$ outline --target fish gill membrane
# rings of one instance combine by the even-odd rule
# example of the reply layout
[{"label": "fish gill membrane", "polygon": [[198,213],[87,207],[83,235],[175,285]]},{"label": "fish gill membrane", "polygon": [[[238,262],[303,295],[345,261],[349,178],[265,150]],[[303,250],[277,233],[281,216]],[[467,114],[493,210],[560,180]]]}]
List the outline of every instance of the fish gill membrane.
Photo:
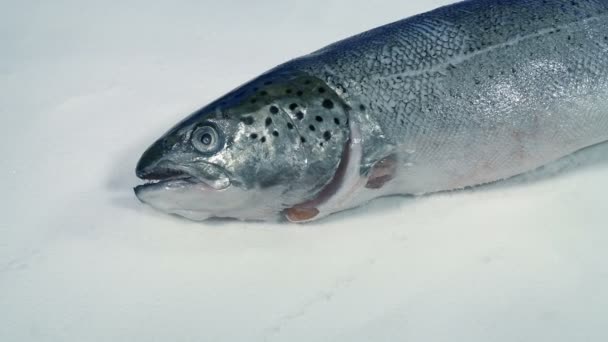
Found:
[{"label": "fish gill membrane", "polygon": [[[608,138],[608,0],[566,1],[559,0],[539,1],[526,0],[494,1],[471,0],[447,6],[357,35],[276,67],[190,115],[155,142],[141,157],[135,173],[147,183],[134,188],[138,198],[156,209],[197,221],[217,217],[259,221],[283,219],[299,223],[312,221],[389,195],[421,195],[472,187],[504,180],[536,170],[537,176],[551,174],[587,158],[603,162]],[[593,157],[573,157],[593,145]]]}]

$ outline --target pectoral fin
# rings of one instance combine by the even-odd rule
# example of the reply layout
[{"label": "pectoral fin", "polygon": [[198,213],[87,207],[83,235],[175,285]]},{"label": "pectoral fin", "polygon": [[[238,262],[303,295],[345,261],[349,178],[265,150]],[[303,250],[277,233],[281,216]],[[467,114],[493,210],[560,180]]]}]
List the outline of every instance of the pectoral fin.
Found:
[{"label": "pectoral fin", "polygon": [[373,167],[369,174],[367,183],[365,187],[369,189],[380,189],[390,182],[395,177],[397,168],[397,159],[395,155],[391,155],[376,163]]}]

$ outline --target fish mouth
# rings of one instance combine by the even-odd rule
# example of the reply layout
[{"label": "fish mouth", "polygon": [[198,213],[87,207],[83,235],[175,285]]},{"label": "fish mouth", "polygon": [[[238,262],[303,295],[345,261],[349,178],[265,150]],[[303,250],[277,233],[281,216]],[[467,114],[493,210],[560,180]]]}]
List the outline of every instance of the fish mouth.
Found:
[{"label": "fish mouth", "polygon": [[225,190],[230,184],[230,180],[222,169],[216,165],[205,163],[201,163],[197,165],[183,165],[174,163],[170,161],[163,161],[151,167],[138,167],[136,173],[137,177],[146,182],[135,188],[136,193],[146,189],[188,185],[197,185],[208,190]]},{"label": "fish mouth", "polygon": [[169,167],[160,167],[150,171],[142,172],[137,171],[137,177],[147,182],[144,185],[156,184],[164,182],[167,182],[179,180],[185,180],[193,178],[191,175],[183,170],[178,169]]}]

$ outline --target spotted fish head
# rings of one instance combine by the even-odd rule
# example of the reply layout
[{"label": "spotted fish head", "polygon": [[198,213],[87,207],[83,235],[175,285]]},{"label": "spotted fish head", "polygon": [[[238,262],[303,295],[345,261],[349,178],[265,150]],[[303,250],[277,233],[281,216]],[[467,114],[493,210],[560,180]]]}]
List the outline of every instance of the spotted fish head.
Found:
[{"label": "spotted fish head", "polygon": [[248,220],[269,220],[286,215],[284,211],[318,197],[328,188],[336,176],[349,139],[348,108],[336,93],[320,80],[306,75],[268,74],[241,87],[193,114],[173,128],[151,146],[142,156],[136,170],[137,176],[148,182],[134,189],[140,200],[160,210],[195,220],[202,220],[211,217],[227,217]]}]

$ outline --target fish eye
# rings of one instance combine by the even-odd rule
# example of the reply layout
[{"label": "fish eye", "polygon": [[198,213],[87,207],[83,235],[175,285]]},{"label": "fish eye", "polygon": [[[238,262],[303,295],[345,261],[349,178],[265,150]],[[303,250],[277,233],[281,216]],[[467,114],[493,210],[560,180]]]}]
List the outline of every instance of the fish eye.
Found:
[{"label": "fish eye", "polygon": [[220,134],[218,130],[213,124],[207,123],[202,126],[197,128],[194,132],[192,136],[192,142],[195,148],[199,151],[205,154],[213,154],[219,151],[222,147],[223,142]]}]

